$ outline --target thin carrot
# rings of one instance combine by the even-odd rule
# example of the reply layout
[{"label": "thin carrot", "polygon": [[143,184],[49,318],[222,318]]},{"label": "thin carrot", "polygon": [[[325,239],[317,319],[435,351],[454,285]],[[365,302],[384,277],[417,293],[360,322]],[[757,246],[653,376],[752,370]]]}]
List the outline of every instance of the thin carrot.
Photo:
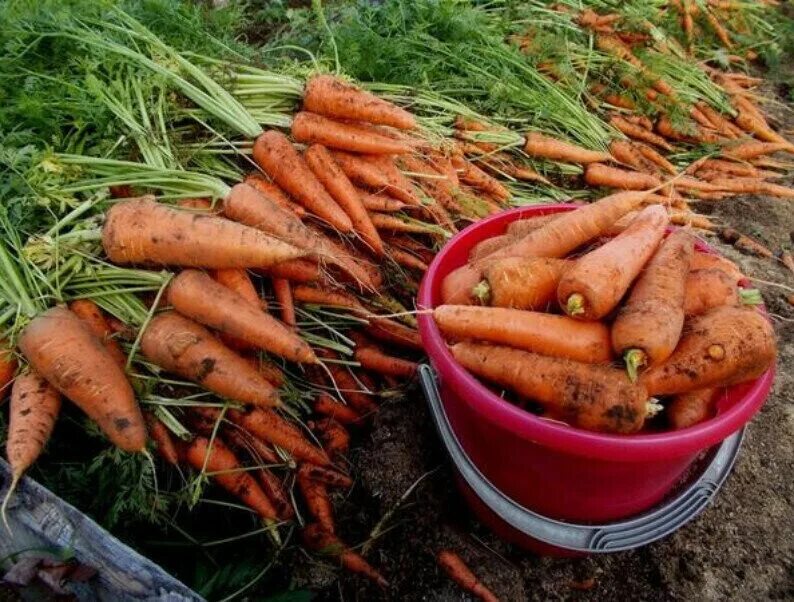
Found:
[{"label": "thin carrot", "polygon": [[737,193],[748,194],[761,194],[784,198],[794,198],[794,189],[762,180],[753,178],[740,178],[736,177],[728,178],[722,178],[712,179],[711,184],[723,190]]},{"label": "thin carrot", "polygon": [[611,142],[609,148],[612,156],[616,162],[621,163],[637,171],[643,171],[644,165],[635,149],[629,141],[616,139]]},{"label": "thin carrot", "polygon": [[197,216],[186,211],[176,210],[157,203],[151,196],[115,204],[106,214],[102,234],[102,243],[109,260],[119,264],[143,263],[213,268],[236,268],[268,266],[304,255],[303,251],[291,245],[271,237],[255,229],[215,216]]},{"label": "thin carrot", "polygon": [[287,325],[294,328],[297,324],[296,314],[294,305],[294,301],[292,293],[292,287],[289,280],[275,277],[272,281],[273,291],[278,305],[280,309],[282,321]]},{"label": "thin carrot", "polygon": [[314,403],[313,408],[315,412],[336,420],[343,424],[354,424],[361,421],[361,416],[354,410],[346,405],[339,402],[329,395],[325,393],[320,393],[317,397]]},{"label": "thin carrot", "polygon": [[649,411],[646,392],[643,387],[631,383],[626,375],[620,371],[600,364],[585,364],[562,358],[555,358],[511,348],[470,343],[459,343],[451,347],[452,354],[462,366],[476,375],[538,402],[555,415],[572,425],[589,430],[620,433],[631,433],[640,430]]},{"label": "thin carrot", "polygon": [[149,436],[156,446],[156,450],[161,457],[168,463],[174,466],[178,465],[179,455],[169,430],[153,413],[147,411],[143,413]]},{"label": "thin carrot", "polygon": [[723,151],[723,155],[730,158],[738,160],[747,160],[756,158],[765,155],[773,154],[780,151],[789,150],[791,146],[791,143],[769,142],[761,142],[753,140],[754,141],[743,142],[727,148]]},{"label": "thin carrot", "polygon": [[452,157],[452,162],[456,170],[458,170],[460,180],[500,200],[506,200],[510,198],[510,191],[506,188],[497,180],[478,167],[477,165],[468,161],[461,154],[454,154]]},{"label": "thin carrot", "polygon": [[303,108],[314,113],[338,119],[368,122],[374,124],[380,124],[402,129],[415,129],[417,125],[414,115],[395,105],[357,87],[342,81],[336,77],[325,74],[313,76],[307,83],[303,97]]},{"label": "thin carrot", "polygon": [[[243,429],[235,425],[230,425],[229,427],[222,430],[222,435],[225,442],[237,453],[245,453],[252,457],[252,459],[258,463],[280,464],[281,460],[272,448],[258,438],[249,433]],[[213,428],[220,415],[219,411],[214,408],[210,418]],[[269,497],[273,498],[267,491]]]},{"label": "thin carrot", "polygon": [[417,330],[404,325],[388,318],[381,318],[369,317],[369,324],[366,328],[368,334],[381,341],[399,346],[417,350],[424,350],[421,339]]},{"label": "thin carrot", "polygon": [[146,431],[142,415],[133,391],[122,369],[113,359],[98,338],[94,336],[82,320],[66,308],[57,305],[34,318],[23,330],[18,342],[19,349],[36,372],[48,381],[51,385],[85,412],[117,447],[129,452],[144,452],[146,444]]},{"label": "thin carrot", "polygon": [[365,156],[339,151],[332,151],[333,157],[347,177],[355,184],[390,195],[410,205],[420,205],[420,201],[415,195],[411,184],[399,171],[389,157],[377,156]]},{"label": "thin carrot", "polygon": [[392,138],[375,128],[353,123],[338,121],[305,111],[301,111],[294,115],[291,128],[291,134],[296,141],[311,144],[318,143],[331,148],[352,152],[372,154],[398,154],[409,153],[413,151],[411,144]]},{"label": "thin carrot", "polygon": [[428,264],[407,251],[393,247],[388,247],[387,256],[393,260],[399,265],[405,268],[416,270],[423,273],[428,269]]},{"label": "thin carrot", "polygon": [[722,228],[719,232],[720,238],[743,252],[766,258],[772,258],[774,255],[771,250],[759,242],[739,232],[732,228]]},{"label": "thin carrot", "polygon": [[297,218],[304,218],[307,214],[306,210],[303,206],[293,202],[279,186],[269,181],[259,173],[251,173],[244,178],[244,183],[256,189],[259,193],[263,195],[283,209],[293,213]]},{"label": "thin carrot", "polygon": [[657,249],[669,220],[666,210],[661,205],[652,205],[642,210],[624,232],[597,249],[578,259],[562,277],[558,287],[558,301],[566,313],[579,319],[600,319],[615,308],[634,280]]},{"label": "thin carrot", "polygon": [[310,515],[315,519],[325,532],[332,534],[335,533],[335,525],[332,505],[325,484],[315,481],[309,474],[305,467],[308,466],[304,464],[299,467],[296,478],[299,490],[306,504]]},{"label": "thin carrot", "polygon": [[242,466],[231,450],[218,438],[211,441],[204,437],[196,437],[188,446],[185,453],[185,458],[190,465],[197,470],[205,470],[211,474],[211,478],[230,493],[242,501],[264,519],[269,520],[276,520],[279,516],[271,502],[251,475],[242,470]]},{"label": "thin carrot", "polygon": [[17,369],[17,362],[12,350],[8,348],[7,343],[4,339],[0,339],[0,403],[10,383],[12,382]]},{"label": "thin carrot", "polygon": [[318,262],[307,259],[299,259],[281,263],[277,265],[262,269],[255,270],[258,274],[274,278],[275,279],[279,278],[297,283],[309,283],[316,282],[322,279],[323,275]]},{"label": "thin carrot", "polygon": [[541,134],[537,132],[528,132],[525,137],[524,152],[531,156],[556,161],[584,164],[610,160],[609,152],[593,151],[559,140]]},{"label": "thin carrot", "polygon": [[252,305],[266,311],[267,309],[267,304],[259,295],[247,271],[242,269],[226,269],[222,270],[212,270],[211,276],[213,280],[242,297]]},{"label": "thin carrot", "polygon": [[724,306],[689,320],[685,326],[685,332],[675,352],[666,362],[650,369],[643,374],[640,381],[652,395],[679,394],[705,388],[728,386],[757,378],[773,365],[777,354],[774,332],[768,320],[755,309]]},{"label": "thin carrot", "polygon": [[503,308],[442,305],[433,310],[434,319],[445,338],[455,340],[474,340],[503,345],[556,357],[562,357],[586,363],[596,363],[609,362],[612,358],[609,328],[600,322],[584,322],[557,315]]},{"label": "thin carrot", "polygon": [[332,457],[347,453],[349,449],[350,437],[346,429],[338,422],[330,418],[325,418],[310,424],[313,429],[319,431],[320,436],[324,444],[324,450]]},{"label": "thin carrot", "polygon": [[299,363],[315,363],[317,360],[309,345],[281,323],[259,307],[247,303],[243,297],[214,281],[204,272],[189,269],[183,271],[173,279],[168,289],[168,299],[170,304],[183,315],[213,329],[242,340],[261,349]]},{"label": "thin carrot", "polygon": [[694,248],[694,237],[685,230],[679,230],[664,241],[638,278],[627,300],[613,323],[611,336],[613,349],[624,358],[630,378],[635,381],[639,366],[655,365],[667,359],[675,349],[682,332],[685,316],[686,283]]},{"label": "thin carrot", "polygon": [[630,138],[657,146],[671,152],[674,148],[663,138],[654,133],[623,118],[618,116],[613,116],[610,120],[610,124]]},{"label": "thin carrot", "polygon": [[119,366],[124,367],[126,363],[127,359],[119,344],[113,336],[113,333],[102,311],[94,302],[89,299],[81,299],[70,302],[69,309],[83,321],[97,338],[99,338],[105,348]]},{"label": "thin carrot", "polygon": [[273,363],[255,356],[247,356],[243,358],[256,370],[272,385],[277,388],[281,387],[285,381],[284,375],[280,368]]},{"label": "thin carrot", "polygon": [[435,234],[437,229],[417,220],[408,221],[407,219],[402,219],[400,216],[386,213],[374,213],[370,213],[370,218],[375,227],[378,231],[397,232],[424,234]]},{"label": "thin carrot", "polygon": [[372,193],[362,190],[358,190],[363,206],[368,211],[373,211],[387,213],[391,213],[403,210],[408,206],[401,201],[382,193]]},{"label": "thin carrot", "polygon": [[[350,219],[328,193],[312,172],[284,134],[273,130],[269,130],[260,135],[254,143],[253,156],[256,162],[277,184],[294,198],[310,212],[326,221],[341,232],[351,232],[353,227]],[[228,214],[228,209],[224,205],[224,212]]]},{"label": "thin carrot", "polygon": [[258,408],[254,408],[246,412],[231,410],[227,413],[231,421],[240,426],[258,438],[280,447],[297,458],[321,466],[326,466],[330,464],[328,456],[320,449],[311,443],[294,427],[272,411]]},{"label": "thin carrot", "polygon": [[446,209],[455,213],[461,213],[462,210],[455,198],[455,191],[451,183],[430,165],[416,157],[408,155],[399,158],[402,167],[413,174],[414,179],[425,193],[440,204]]},{"label": "thin carrot", "polygon": [[406,378],[411,378],[415,373],[418,367],[416,363],[396,357],[389,356],[373,346],[366,346],[362,347],[356,346],[354,358],[360,363],[363,368],[379,374],[383,374]]},{"label": "thin carrot", "polygon": [[707,159],[703,161],[696,163],[697,169],[697,173],[700,174],[701,170],[733,175],[743,177],[759,177],[759,170],[752,165],[719,159]]},{"label": "thin carrot", "polygon": [[298,303],[327,306],[332,307],[342,307],[354,310],[354,313],[361,314],[366,314],[368,313],[361,303],[352,295],[342,291],[329,290],[303,285],[298,285],[293,287],[293,300]]},{"label": "thin carrot", "polygon": [[675,396],[666,406],[665,410],[668,422],[674,431],[689,427],[704,421],[713,415],[717,390],[713,388],[692,391]]},{"label": "thin carrot", "polygon": [[348,476],[331,468],[317,466],[310,464],[303,464],[301,468],[309,478],[326,485],[330,487],[347,489],[353,486],[353,480]]},{"label": "thin carrot", "polygon": [[352,221],[355,232],[374,253],[381,256],[384,252],[382,241],[370,219],[368,214],[357,191],[326,148],[318,144],[314,144],[305,151],[304,157],[309,167],[340,207],[345,211]]},{"label": "thin carrot", "polygon": [[714,126],[717,131],[725,137],[733,139],[737,138],[737,135],[730,121],[720,113],[704,102],[701,102],[695,105],[700,111]]},{"label": "thin carrot", "polygon": [[244,359],[227,348],[205,328],[199,324],[174,312],[169,311],[157,315],[152,319],[141,337],[141,350],[147,359],[166,370],[198,383],[207,389],[220,395],[243,403],[264,406],[280,405],[278,394],[274,387]]},{"label": "thin carrot", "polygon": [[648,145],[638,143],[633,146],[643,157],[663,170],[673,175],[677,173],[676,167],[657,151]]},{"label": "thin carrot", "polygon": [[609,166],[599,163],[593,163],[588,165],[585,171],[585,181],[589,186],[598,187],[606,187],[624,190],[643,190],[657,187],[661,184],[661,180],[657,176],[640,172],[625,170]]},{"label": "thin carrot", "polygon": [[305,545],[310,549],[328,556],[336,557],[344,568],[352,572],[363,575],[383,588],[387,587],[388,583],[379,572],[366,562],[363,557],[346,547],[338,538],[324,530],[321,524],[313,523],[306,526],[302,532],[302,538]]},{"label": "thin carrot", "polygon": [[437,562],[450,578],[464,590],[484,602],[498,602],[498,598],[484,585],[482,584],[463,561],[455,552],[446,549],[439,552],[437,556]]}]

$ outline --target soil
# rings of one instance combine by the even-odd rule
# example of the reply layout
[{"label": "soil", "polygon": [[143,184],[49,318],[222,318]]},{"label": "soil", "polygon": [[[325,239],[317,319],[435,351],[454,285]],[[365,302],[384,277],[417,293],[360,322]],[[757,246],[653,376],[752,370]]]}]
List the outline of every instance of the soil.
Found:
[{"label": "soil", "polygon": [[[371,528],[386,516],[384,535],[368,543],[366,557],[388,577],[391,586],[383,593],[362,579],[335,571],[330,565],[297,563],[295,585],[320,590],[319,600],[466,600],[471,599],[437,569],[433,555],[444,546],[456,550],[486,585],[504,601],[541,600],[794,600],[794,349],[794,308],[785,298],[794,291],[794,275],[777,260],[746,256],[711,236],[707,242],[736,262],[761,290],[780,342],[777,376],[771,397],[749,426],[737,465],[712,504],[702,515],[668,538],[635,551],[577,559],[561,559],[536,556],[504,543],[473,518],[455,487],[452,471],[435,432],[424,400],[418,389],[402,400],[384,404],[370,432],[352,455],[353,471],[360,478],[350,498],[339,501],[340,531],[352,542],[369,540]],[[757,239],[774,251],[794,247],[794,202],[764,197],[744,197],[696,207],[719,224],[729,225]],[[775,116],[783,129],[792,128],[794,113],[786,108]],[[421,479],[402,503],[401,497]]]}]

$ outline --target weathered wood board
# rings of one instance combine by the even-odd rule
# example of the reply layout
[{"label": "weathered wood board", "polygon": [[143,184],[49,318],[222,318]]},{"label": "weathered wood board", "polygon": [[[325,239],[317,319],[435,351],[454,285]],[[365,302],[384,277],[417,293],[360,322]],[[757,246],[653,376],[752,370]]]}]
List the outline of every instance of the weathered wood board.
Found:
[{"label": "weathered wood board", "polygon": [[[201,601],[201,597],[166,572],[160,567],[125,545],[88,517],[31,479],[25,477],[8,505],[8,517],[11,533],[0,525],[0,559],[21,551],[39,548],[73,550],[77,561],[96,569],[98,574],[86,583],[71,583],[67,586],[80,601],[119,602],[124,601],[171,602]],[[9,466],[0,458],[0,495],[4,495],[10,482]]]}]

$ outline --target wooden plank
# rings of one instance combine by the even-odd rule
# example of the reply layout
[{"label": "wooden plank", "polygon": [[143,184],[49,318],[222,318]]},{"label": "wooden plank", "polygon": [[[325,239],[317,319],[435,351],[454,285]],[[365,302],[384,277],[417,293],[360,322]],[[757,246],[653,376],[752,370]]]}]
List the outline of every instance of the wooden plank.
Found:
[{"label": "wooden plank", "polygon": [[[170,602],[202,601],[201,597],[154,563],[122,543],[91,519],[30,478],[23,478],[8,507],[8,518],[12,536],[0,525],[0,558],[25,550],[39,548],[63,550],[73,550],[76,560],[97,570],[98,574],[86,584],[68,584],[79,600]],[[0,458],[0,491],[3,496],[11,480],[8,464]]]}]

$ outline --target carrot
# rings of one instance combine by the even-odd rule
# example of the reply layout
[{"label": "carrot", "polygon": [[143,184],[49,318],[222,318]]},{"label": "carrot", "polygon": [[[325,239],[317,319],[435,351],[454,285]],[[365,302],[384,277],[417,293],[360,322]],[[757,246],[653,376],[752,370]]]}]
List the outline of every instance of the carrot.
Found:
[{"label": "carrot", "polygon": [[599,163],[594,163],[587,166],[585,173],[585,181],[589,186],[598,187],[607,187],[625,190],[643,190],[653,188],[660,185],[661,181],[657,176],[633,171],[624,170],[612,167]]},{"label": "carrot", "polygon": [[[352,221],[331,197],[309,168],[284,134],[273,130],[269,130],[260,135],[254,143],[253,156],[256,162],[277,184],[294,198],[310,212],[327,222],[343,233],[352,232]],[[226,206],[223,211],[228,214]]]},{"label": "carrot", "polygon": [[342,291],[325,290],[320,288],[303,285],[298,285],[293,288],[293,297],[295,301],[299,303],[335,307],[341,307],[353,310],[357,314],[367,314],[368,312],[354,296]]},{"label": "carrot", "polygon": [[360,363],[363,368],[379,374],[383,374],[406,378],[411,378],[415,373],[418,367],[416,363],[396,357],[389,356],[373,346],[366,346],[362,347],[356,346],[354,358]]},{"label": "carrot", "polygon": [[327,531],[318,523],[312,523],[303,528],[302,538],[307,548],[320,553],[338,558],[341,565],[349,571],[363,575],[383,588],[387,587],[388,583],[379,572],[366,562],[364,558],[348,548],[335,536]]},{"label": "carrot", "polygon": [[424,349],[422,343],[419,333],[415,330],[388,318],[381,318],[369,317],[369,324],[366,328],[369,335],[381,341],[420,351]]},{"label": "carrot", "polygon": [[430,165],[415,157],[408,155],[400,158],[401,166],[407,171],[412,173],[420,188],[430,197],[439,203],[446,209],[455,213],[461,213],[462,209],[459,204],[455,199],[455,192],[451,183]]},{"label": "carrot", "polygon": [[780,151],[788,150],[792,147],[790,143],[772,142],[761,142],[753,140],[747,142],[743,142],[727,148],[723,151],[723,155],[729,158],[740,160],[747,160],[756,158],[765,155],[773,154]]},{"label": "carrot", "polygon": [[262,406],[281,405],[277,391],[265,378],[244,359],[227,348],[205,328],[199,324],[174,312],[168,311],[157,315],[152,319],[141,337],[141,349],[145,357],[162,368],[200,384],[205,388],[217,394],[243,403]]},{"label": "carrot", "polygon": [[651,395],[687,393],[698,389],[727,386],[751,380],[763,374],[775,362],[776,352],[774,332],[768,320],[755,309],[726,306],[716,308],[703,315],[692,318],[685,326],[685,333],[673,355],[664,363],[645,372],[640,381]]},{"label": "carrot", "polygon": [[792,275],[794,275],[794,257],[791,252],[783,250],[777,255],[779,259]]},{"label": "carrot", "polygon": [[569,260],[529,257],[510,257],[497,260],[487,266],[484,271],[485,278],[470,292],[470,302],[477,300],[481,303],[495,307],[542,311],[555,301],[558,284],[562,276],[573,263]]},{"label": "carrot", "polygon": [[[251,457],[256,463],[263,463],[277,464],[281,463],[281,459],[277,456],[274,450],[261,440],[235,425],[232,425],[228,428],[224,428],[222,432],[224,441],[237,453],[245,453]],[[210,415],[211,428],[209,432],[211,433],[215,424],[220,416],[219,410],[212,408],[214,410]],[[276,500],[266,491],[271,500]]]},{"label": "carrot", "polygon": [[417,125],[415,118],[411,113],[357,87],[342,81],[331,75],[315,75],[307,82],[303,97],[303,109],[332,118],[355,121],[361,121],[404,129],[415,129]]},{"label": "carrot", "polygon": [[276,204],[281,208],[293,213],[297,218],[304,218],[307,214],[306,209],[302,206],[294,202],[275,184],[267,180],[260,173],[253,173],[248,175],[244,179],[244,183],[254,188],[261,194]]},{"label": "carrot", "polygon": [[484,602],[498,602],[498,598],[484,585],[482,584],[466,565],[462,559],[453,551],[444,549],[437,554],[437,561],[440,567],[446,572],[448,576],[464,590]]},{"label": "carrot", "polygon": [[281,387],[285,381],[284,375],[280,368],[273,363],[255,356],[253,357],[248,356],[243,358],[256,370],[272,385],[277,388]]},{"label": "carrot", "polygon": [[146,444],[146,431],[140,409],[136,402],[134,393],[122,369],[109,354],[98,338],[93,335],[81,319],[64,307],[53,307],[33,319],[22,332],[18,342],[19,349],[36,372],[48,381],[51,385],[85,412],[117,447],[129,452],[144,452]]},{"label": "carrot", "polygon": [[418,221],[409,221],[402,219],[398,215],[370,212],[370,218],[375,227],[380,231],[394,232],[413,233],[421,234],[436,233],[433,229],[428,227],[428,225]]},{"label": "carrot", "polygon": [[118,264],[143,263],[213,268],[236,268],[266,266],[302,256],[304,252],[293,246],[266,235],[258,230],[215,216],[192,214],[186,211],[176,210],[154,202],[154,197],[149,196],[116,204],[106,213],[102,234],[102,243],[106,254],[111,261]]},{"label": "carrot", "polygon": [[329,395],[325,393],[320,393],[315,400],[313,408],[315,412],[336,420],[343,424],[353,424],[361,421],[361,416],[354,410],[346,405],[339,402]]},{"label": "carrot", "polygon": [[692,391],[675,396],[665,407],[668,422],[674,431],[689,427],[704,421],[713,415],[715,398],[717,391],[713,388],[706,388]]},{"label": "carrot", "polygon": [[300,467],[310,479],[324,484],[330,487],[349,489],[353,484],[352,478],[335,470],[310,464],[304,464]]},{"label": "carrot", "polygon": [[286,262],[267,268],[255,270],[261,275],[267,276],[275,279],[279,278],[297,283],[307,283],[316,282],[323,277],[319,264],[315,261],[307,259],[299,259]]},{"label": "carrot", "polygon": [[310,144],[318,143],[331,148],[352,152],[372,154],[398,154],[409,153],[414,150],[410,144],[390,137],[377,129],[359,124],[337,121],[310,112],[302,111],[294,115],[291,128],[292,137],[298,142]]},{"label": "carrot", "polygon": [[639,366],[654,365],[662,362],[672,354],[681,335],[685,316],[685,294],[687,278],[694,249],[694,237],[686,231],[680,229],[665,240],[642,272],[612,326],[611,340],[614,351],[624,357],[630,379],[635,380]]},{"label": "carrot", "polygon": [[611,125],[630,138],[657,146],[671,152],[674,148],[663,138],[654,133],[623,118],[618,116],[613,116],[609,121]]},{"label": "carrot", "polygon": [[347,431],[341,424],[330,418],[325,418],[314,423],[309,423],[312,428],[319,431],[324,443],[324,449],[332,458],[340,454],[345,454],[349,449],[350,437]]},{"label": "carrot", "polygon": [[379,255],[383,255],[383,243],[374,227],[357,191],[326,148],[318,144],[314,144],[305,151],[304,157],[309,167],[337,203],[349,216],[357,233],[373,252]]},{"label": "carrot", "polygon": [[515,241],[517,237],[510,234],[503,234],[486,239],[476,244],[471,250],[469,254],[469,262],[475,262],[486,257],[491,254],[499,250]]},{"label": "carrot", "polygon": [[524,151],[530,156],[556,161],[585,164],[589,163],[610,160],[610,153],[588,150],[576,145],[549,137],[536,132],[528,132],[525,137]]},{"label": "carrot", "polygon": [[458,172],[458,177],[465,183],[500,200],[506,200],[510,198],[510,192],[501,183],[474,164],[468,161],[460,154],[454,154],[452,157],[452,163]]},{"label": "carrot", "polygon": [[420,201],[413,192],[410,182],[402,176],[391,161],[385,157],[378,157],[379,161],[372,158],[339,151],[332,151],[333,157],[347,177],[355,184],[390,195],[410,205],[420,205]]},{"label": "carrot", "polygon": [[117,364],[123,368],[126,364],[127,358],[117,341],[113,337],[113,333],[102,311],[94,302],[89,299],[81,299],[70,302],[68,308],[83,321],[94,335],[99,338],[105,348]]},{"label": "carrot", "polygon": [[723,190],[737,193],[760,194],[785,198],[794,198],[794,189],[758,179],[750,178],[734,178],[718,178],[711,181],[711,184]]},{"label": "carrot", "polygon": [[0,339],[0,400],[1,402],[6,389],[13,380],[17,369],[17,362],[12,350],[8,348],[7,343],[4,339]]},{"label": "carrot", "polygon": [[611,142],[609,147],[612,157],[616,162],[621,163],[637,171],[643,171],[644,165],[638,156],[637,152],[629,141],[616,139]]},{"label": "carrot", "polygon": [[386,255],[403,268],[416,270],[423,273],[428,269],[428,265],[420,259],[410,253],[394,247],[389,247]]},{"label": "carrot", "polygon": [[406,209],[406,204],[385,194],[379,193],[372,193],[362,190],[358,190],[364,208],[368,211],[373,211],[385,213],[392,213]]},{"label": "carrot", "polygon": [[306,470],[306,465],[301,465],[297,472],[297,481],[298,487],[308,509],[310,515],[315,519],[325,532],[332,534],[335,532],[335,527],[333,514],[333,510],[326,486],[322,483],[320,483],[311,478]]},{"label": "carrot", "polygon": [[582,322],[562,316],[513,309],[442,305],[432,311],[435,321],[444,336],[456,340],[474,340],[503,345],[556,357],[566,358],[585,363],[596,363],[609,362],[612,358],[608,327],[599,322]]},{"label": "carrot", "polygon": [[452,354],[462,366],[476,375],[538,402],[555,415],[572,425],[589,430],[620,433],[631,433],[640,430],[649,411],[646,390],[641,386],[632,384],[624,373],[607,366],[596,364],[586,364],[563,358],[556,358],[511,348],[470,343],[459,343],[451,347]]},{"label": "carrot", "polygon": [[168,429],[153,413],[146,411],[143,415],[146,423],[149,436],[154,443],[158,454],[168,463],[174,466],[178,465],[179,457],[179,453]]},{"label": "carrot", "polygon": [[523,218],[510,223],[507,228],[507,233],[518,238],[524,236],[530,232],[536,230],[557,218],[561,214],[555,213],[551,213],[551,214],[536,216],[528,218]]},{"label": "carrot", "polygon": [[326,466],[330,464],[330,460],[324,452],[311,443],[293,426],[272,411],[259,408],[254,408],[244,412],[231,409],[227,414],[231,421],[258,438],[280,447],[297,458],[321,466]]},{"label": "carrot", "polygon": [[719,233],[721,238],[743,252],[752,254],[767,258],[772,258],[773,254],[771,250],[757,241],[731,228],[722,228]]},{"label": "carrot", "polygon": [[747,278],[741,271],[736,264],[726,258],[712,253],[697,252],[692,257],[691,268],[692,272],[696,270],[713,269],[719,270],[731,277],[733,281],[737,283]]},{"label": "carrot", "polygon": [[168,290],[168,302],[181,314],[213,329],[242,340],[261,349],[299,363],[315,363],[317,359],[308,344],[270,315],[249,303],[241,296],[214,281],[205,273],[191,269],[183,271],[173,279]]},{"label": "carrot", "polygon": [[273,278],[272,282],[273,290],[278,306],[279,306],[283,323],[290,327],[295,328],[297,324],[296,314],[294,305],[294,301],[292,293],[292,287],[290,281],[282,278]]},{"label": "carrot", "polygon": [[232,451],[219,439],[210,440],[204,437],[196,437],[188,446],[185,453],[185,458],[190,465],[197,470],[205,470],[210,473],[211,478],[230,493],[242,501],[262,518],[266,520],[276,520],[278,515],[271,502],[251,475],[243,471],[242,466]]},{"label": "carrot", "polygon": [[600,319],[615,308],[634,280],[657,249],[669,220],[666,210],[661,205],[652,205],[642,210],[625,231],[602,246],[582,257],[561,277],[558,289],[558,301],[566,313],[579,319]]},{"label": "carrot", "polygon": [[265,311],[268,309],[265,301],[261,299],[247,271],[242,269],[225,269],[223,270],[212,270],[211,275],[213,280],[242,297],[252,305]]},{"label": "carrot", "polygon": [[51,435],[60,412],[61,400],[59,392],[32,369],[17,376],[12,387],[9,408],[9,419],[6,446],[7,459],[11,468],[12,481],[8,495],[14,490],[17,483],[23,474],[39,457]]},{"label": "carrot", "polygon": [[644,158],[668,173],[675,175],[677,171],[676,167],[663,156],[651,147],[644,144],[635,144],[634,146]]},{"label": "carrot", "polygon": [[722,135],[728,138],[735,139],[737,135],[732,123],[720,113],[704,102],[700,102],[695,105],[700,111],[714,126],[717,131]]},{"label": "carrot", "polygon": [[744,177],[759,177],[759,170],[751,165],[718,159],[708,159],[696,163],[697,169],[697,173],[700,174],[701,170],[708,171],[712,171],[716,173],[721,173],[725,175],[732,175]]},{"label": "carrot", "polygon": [[757,291],[752,292],[742,291],[744,296],[740,295],[740,291],[734,278],[719,269],[698,269],[689,273],[686,282],[686,290],[684,310],[687,316],[695,316],[704,314],[714,308],[726,305],[739,306],[743,299],[751,300],[748,295],[757,297]]}]

